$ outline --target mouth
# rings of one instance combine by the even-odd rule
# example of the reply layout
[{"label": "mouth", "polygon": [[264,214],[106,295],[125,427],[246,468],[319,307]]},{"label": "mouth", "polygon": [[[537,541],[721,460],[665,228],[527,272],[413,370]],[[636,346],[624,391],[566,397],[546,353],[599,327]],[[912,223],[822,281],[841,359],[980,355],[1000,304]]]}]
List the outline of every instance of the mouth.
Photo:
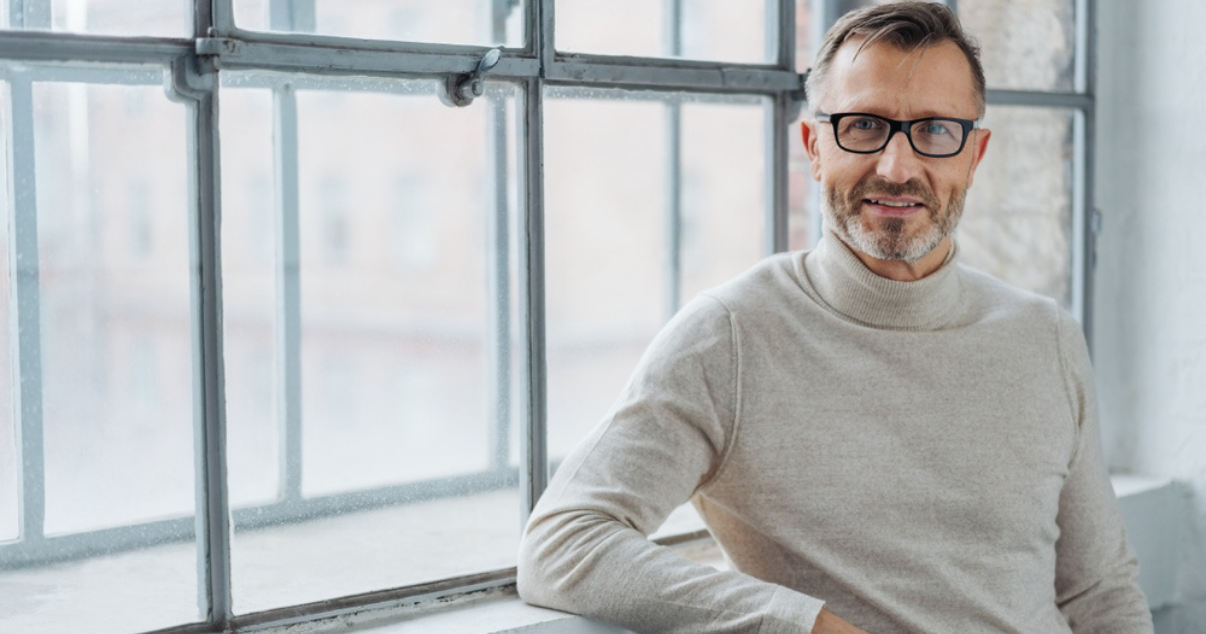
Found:
[{"label": "mouth", "polygon": [[911,215],[926,208],[924,204],[913,199],[890,197],[877,197],[875,198],[863,198],[862,203],[874,213],[885,216],[900,217]]}]

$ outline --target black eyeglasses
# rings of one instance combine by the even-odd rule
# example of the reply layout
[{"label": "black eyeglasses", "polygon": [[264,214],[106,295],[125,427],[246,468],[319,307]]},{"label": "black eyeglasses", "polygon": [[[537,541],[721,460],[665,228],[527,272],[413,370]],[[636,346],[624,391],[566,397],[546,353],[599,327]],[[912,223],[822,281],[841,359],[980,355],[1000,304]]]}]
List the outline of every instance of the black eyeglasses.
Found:
[{"label": "black eyeglasses", "polygon": [[899,131],[905,134],[914,150],[923,156],[940,158],[954,156],[962,151],[970,131],[978,126],[978,121],[945,117],[934,117],[905,121],[900,121],[865,113],[851,113],[829,114],[818,113],[816,117],[818,121],[830,122],[833,126],[837,143],[845,151],[863,154],[875,153],[885,148],[894,133]]}]

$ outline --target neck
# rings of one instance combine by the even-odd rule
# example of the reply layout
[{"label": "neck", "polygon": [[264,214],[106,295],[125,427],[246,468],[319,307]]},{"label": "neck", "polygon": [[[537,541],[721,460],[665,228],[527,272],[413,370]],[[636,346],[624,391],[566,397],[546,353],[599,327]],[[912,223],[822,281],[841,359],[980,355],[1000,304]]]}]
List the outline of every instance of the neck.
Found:
[{"label": "neck", "polygon": [[933,249],[915,262],[909,262],[901,260],[887,260],[874,257],[851,247],[851,251],[862,261],[867,268],[877,275],[891,280],[906,282],[919,280],[926,277],[940,268],[945,261],[951,249],[951,237],[947,236]]}]

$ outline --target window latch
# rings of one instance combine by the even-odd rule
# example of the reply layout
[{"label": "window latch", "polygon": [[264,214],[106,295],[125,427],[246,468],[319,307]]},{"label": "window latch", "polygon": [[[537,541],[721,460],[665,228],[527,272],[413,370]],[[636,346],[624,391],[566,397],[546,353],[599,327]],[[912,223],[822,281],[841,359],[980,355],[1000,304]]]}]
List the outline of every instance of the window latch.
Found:
[{"label": "window latch", "polygon": [[451,76],[446,80],[445,89],[441,95],[442,100],[448,105],[458,107],[464,107],[470,105],[474,99],[484,94],[484,76],[497,65],[501,55],[500,49],[495,48],[488,51],[479,62],[474,72]]}]

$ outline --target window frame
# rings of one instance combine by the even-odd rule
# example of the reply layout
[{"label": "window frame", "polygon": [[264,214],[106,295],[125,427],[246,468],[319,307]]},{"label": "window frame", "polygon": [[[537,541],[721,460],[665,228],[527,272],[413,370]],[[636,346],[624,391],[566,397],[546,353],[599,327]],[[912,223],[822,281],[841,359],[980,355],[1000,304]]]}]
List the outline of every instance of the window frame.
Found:
[{"label": "window frame", "polygon": [[[314,0],[270,0],[272,27],[292,32],[245,31],[234,24],[233,0],[193,0],[190,37],[120,37],[45,31],[0,31],[0,59],[63,64],[61,75],[104,81],[104,69],[80,70],[79,62],[161,66],[167,70],[169,93],[188,105],[191,247],[199,272],[193,279],[193,362],[197,410],[194,445],[197,483],[195,517],[154,523],[153,542],[196,540],[202,621],[159,630],[171,634],[268,628],[359,613],[405,612],[506,591],[514,585],[514,568],[248,614],[233,613],[231,571],[232,515],[227,485],[222,306],[220,135],[218,125],[222,70],[259,70],[395,78],[453,78],[470,72],[492,47],[369,40],[297,32],[313,22]],[[508,293],[491,292],[492,449],[492,462],[499,474],[507,470],[511,425],[518,425],[519,469],[511,476],[520,488],[521,522],[525,520],[548,483],[545,287],[544,104],[546,88],[569,87],[651,91],[668,94],[668,175],[665,314],[671,315],[680,305],[682,204],[681,113],[669,96],[679,90],[767,98],[765,253],[781,252],[788,248],[788,152],[791,126],[805,94],[796,65],[796,0],[766,0],[769,64],[747,64],[677,59],[682,50],[681,31],[671,29],[667,58],[615,56],[557,51],[554,30],[555,0],[525,0],[525,47],[506,48],[486,79],[513,83],[522,95],[516,144],[520,148],[519,207],[511,217],[506,178],[496,175],[489,239],[493,247],[489,276],[492,290],[518,286],[517,306],[511,307]],[[16,269],[16,261],[38,262],[31,83],[45,65],[30,70],[10,73],[10,172],[12,292],[14,366],[22,380],[15,381],[14,400],[19,441],[21,541],[0,547],[0,566],[58,561],[147,545],[147,533],[121,528],[67,536],[44,537],[45,485],[43,457],[38,266]],[[1072,258],[1073,310],[1091,343],[1093,269],[1097,220],[1092,201],[1095,106],[1094,2],[1075,0],[1076,38],[1074,90],[1070,93],[988,89],[989,105],[1067,108],[1075,111]],[[279,245],[278,265],[279,367],[284,393],[283,487],[287,504],[300,502],[300,292],[296,272],[290,278],[283,263],[298,255],[297,115],[295,94],[274,88]],[[493,108],[490,151],[497,166],[508,165],[505,107]],[[842,0],[811,0],[814,45],[837,18]],[[49,0],[9,0],[11,23],[44,9],[49,19]],[[406,493],[397,487],[369,493],[378,504],[397,503]],[[512,421],[507,394],[518,379],[519,419]],[[683,0],[666,0],[672,24],[680,24]],[[519,343],[510,343],[512,307],[516,308]],[[512,255],[518,258],[517,280],[510,279]],[[508,237],[512,226],[516,227],[515,255]],[[511,377],[512,360],[518,359],[519,377]]]}]

